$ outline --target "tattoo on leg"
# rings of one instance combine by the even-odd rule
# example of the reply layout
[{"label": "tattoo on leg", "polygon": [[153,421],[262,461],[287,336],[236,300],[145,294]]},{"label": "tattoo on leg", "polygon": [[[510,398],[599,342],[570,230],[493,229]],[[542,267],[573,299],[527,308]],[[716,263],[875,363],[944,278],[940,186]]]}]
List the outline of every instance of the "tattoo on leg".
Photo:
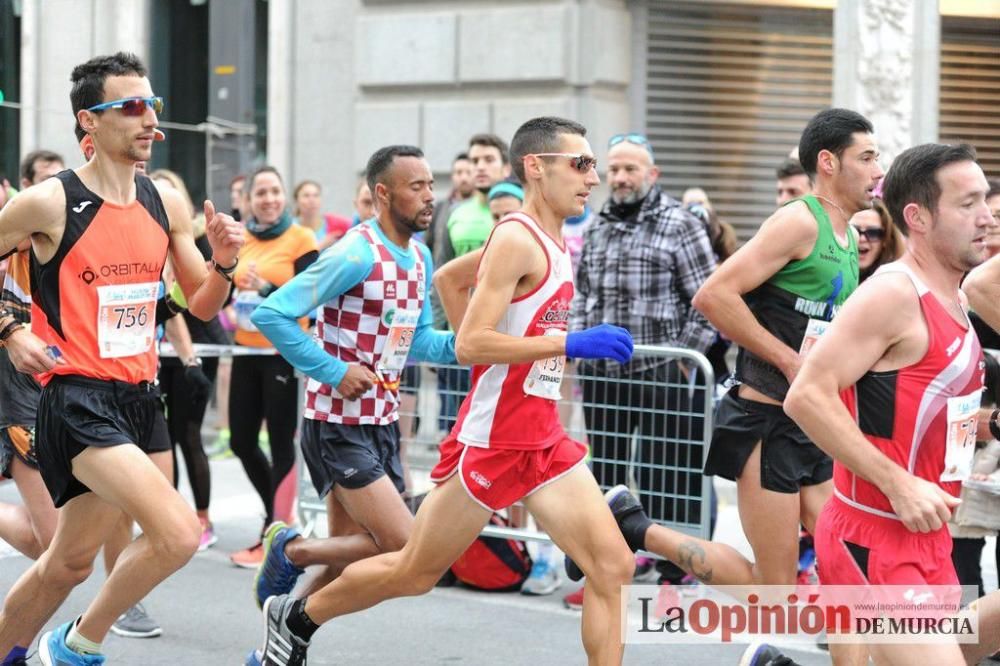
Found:
[{"label": "tattoo on leg", "polygon": [[710,583],[712,578],[713,570],[707,561],[705,550],[695,540],[690,540],[682,543],[678,549],[678,560],[677,564],[683,569],[704,583]]}]

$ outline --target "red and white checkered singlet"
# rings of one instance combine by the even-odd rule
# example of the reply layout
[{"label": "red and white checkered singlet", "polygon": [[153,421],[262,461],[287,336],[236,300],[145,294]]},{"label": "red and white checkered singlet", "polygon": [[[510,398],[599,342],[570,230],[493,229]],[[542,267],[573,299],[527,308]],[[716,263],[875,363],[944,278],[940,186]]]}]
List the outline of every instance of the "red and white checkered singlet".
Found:
[{"label": "red and white checkered singlet", "polygon": [[[368,241],[375,257],[371,273],[362,281],[340,296],[320,307],[316,328],[316,336],[323,349],[332,356],[347,363],[359,363],[374,371],[381,358],[394,312],[400,309],[422,311],[426,289],[426,270],[423,255],[415,241],[410,244],[416,259],[413,269],[405,270],[395,261],[391,251],[374,231],[362,224],[347,233],[359,233]],[[388,425],[398,420],[398,397],[399,373],[376,371],[384,381],[378,383],[358,400],[345,400],[334,388],[308,377],[305,390],[304,418],[348,425]],[[341,242],[351,242],[346,236]]]}]

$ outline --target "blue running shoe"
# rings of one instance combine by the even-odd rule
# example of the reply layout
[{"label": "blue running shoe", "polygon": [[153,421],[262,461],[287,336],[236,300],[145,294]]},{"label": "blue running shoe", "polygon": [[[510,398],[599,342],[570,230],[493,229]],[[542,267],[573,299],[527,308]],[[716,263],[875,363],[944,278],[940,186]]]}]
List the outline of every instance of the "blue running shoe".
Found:
[{"label": "blue running shoe", "polygon": [[299,531],[283,522],[278,521],[271,524],[266,531],[263,542],[264,557],[254,580],[254,591],[258,608],[262,608],[267,598],[290,593],[294,587],[297,579],[305,570],[291,563],[285,555],[285,548],[288,542],[300,536]]},{"label": "blue running shoe", "polygon": [[43,634],[39,641],[39,650],[38,654],[41,662],[44,666],[98,666],[104,664],[106,659],[103,655],[81,654],[69,649],[66,645],[66,638],[74,621],[70,621],[58,627]]},{"label": "blue running shoe", "polygon": [[27,652],[25,648],[16,646],[0,661],[0,666],[28,666],[27,661]]},{"label": "blue running shoe", "polygon": [[263,660],[261,651],[258,649],[253,649],[247,656],[244,662],[244,666],[262,666]]}]

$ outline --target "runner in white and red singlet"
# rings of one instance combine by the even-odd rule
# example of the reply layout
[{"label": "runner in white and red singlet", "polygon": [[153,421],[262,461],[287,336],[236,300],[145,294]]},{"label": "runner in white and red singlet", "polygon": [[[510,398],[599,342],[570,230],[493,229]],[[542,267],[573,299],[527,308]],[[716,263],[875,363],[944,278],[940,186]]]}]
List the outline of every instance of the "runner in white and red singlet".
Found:
[{"label": "runner in white and red singlet", "polygon": [[386,599],[426,593],[478,535],[495,510],[504,509],[520,498],[561,549],[570,554],[588,575],[582,634],[590,664],[619,664],[623,648],[620,633],[620,588],[631,580],[635,560],[592,475],[584,463],[585,447],[567,437],[559,422],[557,402],[565,357],[606,358],[625,363],[632,355],[632,338],[626,330],[607,325],[567,334],[568,309],[573,293],[570,259],[560,236],[564,218],[582,213],[591,189],[599,183],[595,161],[582,125],[557,118],[536,118],[522,125],[512,141],[512,165],[526,187],[525,208],[498,225],[488,242],[478,274],[478,284],[455,343],[459,362],[473,364],[474,384],[461,409],[459,422],[441,446],[441,461],[432,474],[438,484],[420,508],[410,539],[401,551],[379,555],[348,566],[337,580],[307,598],[304,605],[269,603],[263,664],[303,665],[309,638],[318,626],[336,617],[368,608]]},{"label": "runner in white and red singlet", "polygon": [[[820,580],[823,585],[958,585],[951,557],[951,538],[946,524],[958,502],[960,482],[969,475],[975,446],[984,368],[982,352],[966,313],[967,305],[959,286],[963,275],[986,258],[986,232],[994,223],[985,200],[988,184],[971,147],[928,144],[906,150],[895,160],[884,182],[884,199],[897,227],[908,237],[908,250],[901,260],[882,267],[847,301],[840,314],[806,359],[784,402],[785,410],[817,445],[834,457],[834,495],[818,517],[815,534]],[[876,663],[972,664],[1000,647],[1000,592],[979,600],[979,643],[879,644],[867,645]],[[989,436],[985,423],[978,423],[983,435]],[[868,659],[858,650],[860,664]]]}]

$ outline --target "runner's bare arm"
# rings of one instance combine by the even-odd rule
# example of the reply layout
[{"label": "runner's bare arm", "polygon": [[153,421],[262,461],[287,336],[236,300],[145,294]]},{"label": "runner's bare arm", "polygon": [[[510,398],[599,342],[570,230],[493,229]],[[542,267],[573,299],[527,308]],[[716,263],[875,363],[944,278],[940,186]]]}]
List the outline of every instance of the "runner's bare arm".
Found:
[{"label": "runner's bare arm", "polygon": [[962,289],[966,295],[973,310],[994,330],[1000,330],[1000,255],[992,258],[971,271],[962,284]]},{"label": "runner's bare arm", "polygon": [[[0,245],[5,253],[17,248],[22,248],[34,238],[40,245],[36,248],[41,259],[48,260],[62,234],[61,226],[65,220],[65,195],[61,183],[53,178],[19,193],[0,212]],[[17,371],[34,374],[50,370],[58,363],[65,363],[65,359],[53,357],[49,352],[47,344],[27,328],[22,327],[14,330],[7,339],[6,348],[10,359]]]},{"label": "runner's bare arm", "polygon": [[438,294],[450,325],[453,331],[458,331],[465,317],[469,304],[472,290],[476,284],[476,272],[484,251],[480,249],[461,256],[450,261],[434,271],[433,283]]},{"label": "runner's bare arm", "polygon": [[[54,246],[52,239],[61,239],[61,231],[59,227],[65,223],[65,194],[60,181],[53,177],[16,195],[0,211],[0,257],[17,248],[34,234],[40,240],[49,239],[49,244]],[[42,259],[48,259],[44,251],[39,254]]]},{"label": "runner's bare arm", "polygon": [[[950,507],[959,503],[936,485],[915,477],[891,460],[866,439],[839,396],[840,391],[850,387],[867,372],[906,344],[912,357],[914,327],[924,326],[913,286],[905,275],[887,275],[864,285],[848,299],[831,326],[810,351],[784,400],[784,410],[803,430],[816,445],[857,475],[875,484],[889,499],[898,515],[909,530],[925,532],[937,529],[950,518]],[[897,354],[892,365],[902,367],[909,359]]]},{"label": "runner's bare arm", "polygon": [[[194,242],[190,212],[180,194],[170,191],[161,191],[161,196],[170,221],[170,255],[176,278],[188,302],[188,309],[193,315],[206,321],[215,316],[228,298],[231,283],[216,271],[206,268],[204,260]],[[210,201],[205,201],[206,234],[213,251],[213,257],[220,266],[227,267],[234,266],[240,248],[243,242],[243,228],[231,217],[223,213],[217,213]]]},{"label": "runner's bare arm", "polygon": [[510,304],[520,280],[530,273],[543,250],[529,232],[520,223],[507,223],[496,226],[479,268],[477,285],[456,340],[456,356],[461,364],[520,363],[565,355],[565,336],[516,337],[497,332],[496,327]]},{"label": "runner's bare arm", "polygon": [[818,235],[816,223],[805,204],[799,202],[781,208],[766,221],[751,240],[726,261],[709,277],[696,294],[692,302],[723,335],[777,367],[790,379],[794,377],[800,363],[798,352],[779,340],[759,324],[742,297],[768,280],[789,262],[807,257],[812,250]]}]

